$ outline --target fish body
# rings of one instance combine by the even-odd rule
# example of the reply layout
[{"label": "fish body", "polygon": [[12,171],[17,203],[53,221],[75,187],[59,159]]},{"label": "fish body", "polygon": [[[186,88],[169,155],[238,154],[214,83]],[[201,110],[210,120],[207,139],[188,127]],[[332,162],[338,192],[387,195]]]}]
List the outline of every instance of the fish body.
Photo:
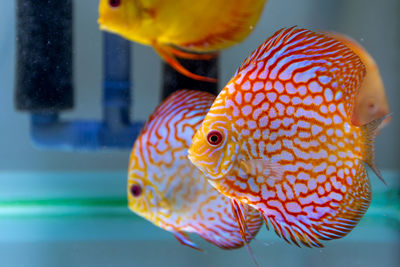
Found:
[{"label": "fish body", "polygon": [[[335,33],[326,33],[330,36],[340,41],[350,48],[358,55],[365,66],[366,70],[366,75],[362,83],[357,96],[353,114],[352,117],[352,124],[359,126],[364,125],[371,121],[379,118],[390,113],[390,109],[386,95],[384,85],[377,64],[371,55],[367,52],[365,48],[360,44],[350,37],[343,34]],[[384,120],[381,126],[383,127],[389,123],[390,117]]]},{"label": "fish body", "polygon": [[357,91],[365,74],[365,68],[358,56],[347,47],[333,38],[306,30],[290,28],[278,31],[249,56],[217,97],[196,134],[188,151],[190,160],[206,175],[209,181],[218,191],[232,199],[236,205],[247,204],[259,210],[279,235],[289,242],[318,247],[322,246],[321,240],[328,240],[342,237],[352,230],[368,208],[371,200],[371,188],[364,161],[379,175],[373,151],[373,139],[382,118],[360,128],[351,124],[351,116]]},{"label": "fish body", "polygon": [[[129,207],[132,211],[150,221],[159,227],[173,233],[180,242],[194,248],[199,248],[184,233],[196,233],[206,240],[222,248],[230,249],[240,247],[244,245],[238,226],[231,209],[229,198],[217,192],[207,181],[205,177],[196,167],[192,165],[187,157],[187,150],[194,135],[216,96],[209,93],[190,90],[180,90],[168,97],[152,114],[135,142],[130,159],[127,190],[128,194]],[[258,231],[263,223],[262,217],[257,210],[247,206],[244,211],[248,222],[247,240],[250,241]]]},{"label": "fish body", "polygon": [[98,21],[101,29],[118,34],[132,41],[151,46],[155,49],[160,56],[178,71],[194,79],[205,80],[186,71],[174,57],[205,59],[208,55],[198,55],[194,53],[212,53],[231,46],[240,42],[250,33],[255,26],[263,10],[266,0],[233,0],[228,2],[221,0],[202,0],[196,1],[174,0],[101,0],[99,6],[99,17]]}]

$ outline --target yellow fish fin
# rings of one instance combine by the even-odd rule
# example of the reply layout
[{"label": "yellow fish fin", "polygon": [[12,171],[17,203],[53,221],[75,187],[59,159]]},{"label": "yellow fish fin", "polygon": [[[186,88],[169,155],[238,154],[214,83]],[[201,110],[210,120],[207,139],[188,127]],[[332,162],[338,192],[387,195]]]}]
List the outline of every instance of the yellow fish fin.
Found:
[{"label": "yellow fish fin", "polygon": [[200,251],[202,251],[202,249],[197,246],[185,233],[178,230],[172,230],[171,232],[173,233],[175,237],[180,243],[184,245]]},{"label": "yellow fish fin", "polygon": [[209,60],[214,58],[218,56],[218,54],[217,52],[213,53],[201,53],[189,52],[172,46],[168,46],[169,52],[170,52],[174,55],[179,58],[197,60]]},{"label": "yellow fish fin", "polygon": [[203,76],[192,73],[179,63],[179,61],[175,58],[174,54],[170,51],[172,49],[168,46],[162,45],[155,43],[151,44],[155,50],[160,56],[165,61],[178,72],[190,78],[201,81],[217,83],[217,79]]},{"label": "yellow fish fin", "polygon": [[375,143],[375,139],[379,132],[382,122],[389,117],[391,117],[392,113],[386,115],[372,121],[362,126],[361,125],[362,132],[362,136],[364,144],[364,162],[368,165],[384,184],[386,184],[386,183],[381,174],[376,162],[374,145]]}]

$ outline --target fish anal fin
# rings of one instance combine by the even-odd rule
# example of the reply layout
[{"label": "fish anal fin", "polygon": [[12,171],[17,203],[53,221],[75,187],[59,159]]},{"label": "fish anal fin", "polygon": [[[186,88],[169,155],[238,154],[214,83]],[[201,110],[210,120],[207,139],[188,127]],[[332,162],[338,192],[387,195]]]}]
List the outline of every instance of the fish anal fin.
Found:
[{"label": "fish anal fin", "polygon": [[280,237],[284,239],[287,243],[297,245],[295,246],[301,247],[299,242],[307,247],[323,247],[323,245],[317,240],[317,236],[311,233],[311,231],[307,231],[303,230],[303,231],[298,228],[283,222],[281,222],[272,217],[265,217],[263,214],[264,220],[266,225],[271,224],[276,234]]},{"label": "fish anal fin", "polygon": [[[258,208],[263,214],[266,224],[270,223],[277,234],[288,242],[309,247],[323,247],[322,241],[342,238],[354,229],[369,207],[371,200],[371,189],[366,167],[361,162],[354,168],[358,169],[352,179],[352,183],[348,187],[345,193],[338,193],[337,198],[319,202],[319,199],[315,199],[319,204],[308,203],[304,205],[299,201],[296,212],[285,211],[284,209],[276,210],[272,208],[262,209]],[[288,207],[286,202],[282,200],[281,205]]]},{"label": "fish anal fin", "polygon": [[160,45],[156,43],[151,44],[155,50],[160,56],[165,61],[178,72],[190,78],[201,81],[207,82],[211,82],[216,83],[217,79],[215,78],[207,77],[195,74],[186,69],[175,57],[173,53],[169,51],[171,49],[167,46]]},{"label": "fish anal fin", "polygon": [[196,245],[186,234],[180,231],[174,230],[176,231],[172,231],[172,232],[177,240],[182,244],[186,246],[190,247],[199,251],[204,251]]},{"label": "fish anal fin", "polygon": [[364,142],[364,161],[386,186],[386,181],[384,180],[378,167],[376,162],[374,145],[375,143],[375,139],[379,132],[381,124],[387,119],[391,117],[392,113],[386,115],[372,121],[362,126],[361,125],[363,144]]}]

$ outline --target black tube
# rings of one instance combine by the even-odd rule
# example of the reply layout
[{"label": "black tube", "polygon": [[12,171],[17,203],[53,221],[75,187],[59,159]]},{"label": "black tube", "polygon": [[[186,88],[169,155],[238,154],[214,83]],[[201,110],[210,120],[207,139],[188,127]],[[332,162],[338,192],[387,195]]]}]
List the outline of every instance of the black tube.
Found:
[{"label": "black tube", "polygon": [[[216,95],[218,92],[218,83],[206,82],[195,80],[187,77],[179,73],[174,69],[166,63],[163,63],[163,78],[162,99],[164,99],[174,92],[181,89],[191,89],[209,92]],[[191,60],[179,59],[180,63],[187,69],[193,73],[207,77],[218,78],[218,57],[208,60]]]},{"label": "black tube", "polygon": [[16,109],[41,113],[42,112],[55,112],[73,107],[72,66],[72,0],[17,0],[17,51],[15,102]]}]

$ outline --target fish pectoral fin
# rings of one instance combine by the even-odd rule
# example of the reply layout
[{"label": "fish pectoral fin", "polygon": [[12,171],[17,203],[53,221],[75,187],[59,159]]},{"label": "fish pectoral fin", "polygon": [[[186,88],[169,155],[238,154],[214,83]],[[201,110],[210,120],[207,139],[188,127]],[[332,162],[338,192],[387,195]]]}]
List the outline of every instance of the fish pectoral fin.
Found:
[{"label": "fish pectoral fin", "polygon": [[246,212],[244,207],[243,204],[235,199],[230,199],[232,210],[232,211],[237,222],[242,239],[251,257],[256,265],[257,266],[259,266],[257,261],[255,258],[254,254],[251,249],[251,248],[247,239],[247,233],[249,233],[247,226],[246,219]]},{"label": "fish pectoral fin", "polygon": [[173,230],[172,232],[177,240],[182,244],[184,245],[200,251],[204,251],[196,245],[186,234],[182,232],[177,230]]},{"label": "fish pectoral fin", "polygon": [[381,124],[388,118],[391,117],[392,113],[386,115],[372,121],[362,126],[361,127],[364,146],[364,156],[363,160],[373,171],[386,186],[386,182],[383,178],[377,165],[375,155],[375,149],[374,147],[375,143],[375,139],[379,132]]},{"label": "fish pectoral fin", "polygon": [[278,181],[282,179],[284,170],[283,171],[283,167],[279,164],[275,162],[271,162],[267,160],[263,159],[251,159],[253,160],[245,161],[239,161],[239,168],[240,168],[246,173],[252,176],[264,176],[266,180],[267,179],[273,179],[274,181]]},{"label": "fish pectoral fin", "polygon": [[246,235],[246,234],[248,231],[247,227],[246,220],[245,210],[242,203],[234,199],[230,199],[232,211],[236,220],[238,224],[239,230],[243,240],[245,243],[249,243],[248,242]]},{"label": "fish pectoral fin", "polygon": [[190,78],[201,81],[217,83],[217,79],[215,78],[207,77],[195,74],[186,69],[175,57],[173,53],[169,50],[172,49],[168,46],[164,46],[156,43],[151,44],[155,50],[160,56],[165,61],[178,72]]}]

